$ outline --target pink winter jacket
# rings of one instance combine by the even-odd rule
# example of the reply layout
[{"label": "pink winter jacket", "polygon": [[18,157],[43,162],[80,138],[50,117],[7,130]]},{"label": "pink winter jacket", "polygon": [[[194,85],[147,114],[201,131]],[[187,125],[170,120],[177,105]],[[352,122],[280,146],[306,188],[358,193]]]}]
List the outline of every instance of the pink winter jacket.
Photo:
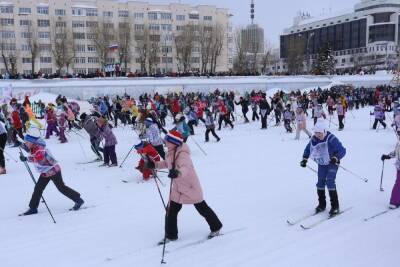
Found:
[{"label": "pink winter jacket", "polygon": [[203,201],[203,192],[197,175],[192,162],[190,155],[190,150],[187,144],[184,144],[176,148],[176,152],[174,151],[169,151],[166,156],[166,161],[155,162],[156,169],[172,169],[172,165],[175,155],[175,167],[179,172],[179,176],[173,180],[171,196],[170,200],[182,204],[194,204],[199,203]]},{"label": "pink winter jacket", "polygon": [[299,130],[306,129],[306,117],[304,113],[304,112],[299,113],[301,114],[297,113],[296,116],[297,126]]}]

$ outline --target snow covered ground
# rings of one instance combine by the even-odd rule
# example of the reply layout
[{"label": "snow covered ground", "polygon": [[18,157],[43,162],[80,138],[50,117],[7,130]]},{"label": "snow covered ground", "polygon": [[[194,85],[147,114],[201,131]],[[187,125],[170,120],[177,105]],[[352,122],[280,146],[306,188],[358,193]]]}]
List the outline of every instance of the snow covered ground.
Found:
[{"label": "snow covered ground", "polygon": [[[205,237],[209,231],[206,223],[192,206],[184,206],[179,217],[179,241],[167,245],[166,266],[183,267],[225,266],[324,267],[355,267],[398,266],[399,211],[395,211],[366,223],[363,219],[387,207],[395,175],[395,167],[387,162],[385,171],[384,184],[385,192],[379,192],[381,164],[380,155],[393,149],[397,139],[391,129],[377,131],[369,130],[369,108],[348,114],[344,132],[339,132],[332,127],[332,131],[340,138],[347,149],[347,155],[342,162],[343,166],[369,179],[369,183],[364,183],[340,169],[337,180],[341,208],[354,207],[349,211],[306,232],[298,226],[287,226],[286,220],[302,216],[313,210],[317,202],[315,184],[317,175],[298,166],[308,139],[304,136],[298,141],[293,140],[294,135],[285,133],[283,127],[271,127],[265,131],[260,130],[260,123],[243,124],[239,116],[233,131],[228,127],[217,133],[222,137],[222,142],[203,143],[204,126],[197,127],[195,139],[207,153],[206,157],[190,138],[188,142],[192,151],[193,159],[205,193],[205,199],[218,215],[224,224],[223,231],[231,233],[200,244],[186,246]],[[74,212],[67,211],[73,204],[59,193],[51,182],[44,195],[58,223],[54,225],[42,203],[38,215],[22,217],[16,215],[26,210],[33,188],[33,184],[22,162],[14,162],[8,155],[7,168],[8,174],[0,177],[0,211],[0,265],[4,267],[45,267],[50,266],[81,267],[160,266],[161,248],[154,245],[163,237],[164,211],[154,181],[139,184],[140,175],[134,168],[139,158],[134,152],[122,168],[100,168],[95,164],[79,164],[94,158],[88,139],[69,132],[67,144],[59,144],[54,137],[48,142],[48,146],[61,165],[65,183],[80,192],[89,208]],[[138,143],[139,139],[129,127],[113,129],[118,138],[117,153],[120,163],[133,144]],[[167,199],[169,180],[163,172],[158,174],[166,186],[161,189]],[[18,159],[18,149],[6,148],[11,156]],[[120,180],[133,181],[125,184]]]}]

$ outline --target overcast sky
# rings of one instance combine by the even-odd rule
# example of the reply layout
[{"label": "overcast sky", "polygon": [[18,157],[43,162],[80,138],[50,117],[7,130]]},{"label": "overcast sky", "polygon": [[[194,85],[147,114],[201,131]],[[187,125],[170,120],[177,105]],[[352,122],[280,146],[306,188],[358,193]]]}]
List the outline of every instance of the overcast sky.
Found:
[{"label": "overcast sky", "polygon": [[[279,36],[283,31],[283,29],[291,26],[294,18],[298,11],[310,12],[312,16],[317,16],[330,11],[335,12],[344,10],[353,9],[354,5],[361,0],[280,0],[276,1],[268,0],[255,0],[256,8],[255,21],[264,28],[266,37],[274,46],[278,47],[279,43]],[[209,4],[224,8],[229,8],[234,17],[232,19],[235,26],[239,25],[244,26],[250,23],[250,0],[181,0],[180,2],[182,3],[194,5]],[[178,0],[147,0],[151,3],[163,3],[178,2]]]}]

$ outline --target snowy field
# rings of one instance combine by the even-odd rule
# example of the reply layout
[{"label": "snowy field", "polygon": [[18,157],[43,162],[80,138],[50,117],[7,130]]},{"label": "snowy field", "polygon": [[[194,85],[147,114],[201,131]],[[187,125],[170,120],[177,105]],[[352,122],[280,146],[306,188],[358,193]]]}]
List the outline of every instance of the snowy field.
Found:
[{"label": "snowy field", "polygon": [[[339,169],[337,181],[341,208],[353,207],[353,209],[310,230],[304,230],[297,226],[288,226],[285,220],[298,218],[312,211],[317,204],[316,175],[307,169],[299,168],[299,162],[308,139],[303,135],[300,141],[294,141],[294,134],[286,134],[283,127],[271,127],[265,131],[260,131],[260,123],[243,124],[239,115],[233,131],[228,127],[217,133],[223,138],[219,144],[211,136],[210,143],[204,143],[204,125],[195,129],[196,135],[188,141],[196,168],[202,184],[206,200],[223,222],[226,235],[195,245],[193,243],[204,238],[209,232],[208,226],[192,206],[184,206],[179,217],[179,240],[167,245],[166,266],[183,267],[225,266],[324,267],[358,267],[398,266],[399,211],[395,211],[368,222],[363,219],[385,209],[388,203],[395,176],[394,162],[387,162],[384,180],[384,193],[379,191],[381,166],[380,155],[393,149],[397,139],[391,129],[375,131],[369,129],[369,107],[347,115],[345,129],[342,133],[332,127],[332,132],[340,138],[347,150],[347,155],[342,162],[343,166],[369,179],[369,183],[365,183]],[[98,168],[99,163],[79,164],[94,159],[87,134],[82,131],[83,138],[71,132],[67,136],[69,143],[60,145],[54,136],[47,145],[60,163],[65,183],[80,192],[87,208],[76,212],[67,211],[74,204],[58,192],[51,182],[44,194],[58,224],[53,224],[43,204],[39,208],[39,215],[21,217],[16,215],[26,210],[33,188],[33,184],[23,164],[10,159],[6,162],[8,174],[0,177],[1,194],[0,233],[0,266],[5,267],[81,267],[160,266],[162,248],[154,245],[163,237],[164,210],[153,180],[145,183],[138,183],[142,176],[134,169],[139,159],[138,155],[132,154],[122,168]],[[128,127],[114,129],[118,140],[117,154],[120,164],[133,144],[140,142],[135,133]],[[158,174],[166,186],[161,188],[166,199],[170,181],[163,172]],[[18,160],[18,149],[7,147],[7,152]],[[203,147],[208,156],[203,154],[195,144],[193,138]],[[309,223],[326,216],[327,212],[307,221]],[[122,180],[132,181],[125,184]],[[308,125],[311,129],[311,118]]]}]

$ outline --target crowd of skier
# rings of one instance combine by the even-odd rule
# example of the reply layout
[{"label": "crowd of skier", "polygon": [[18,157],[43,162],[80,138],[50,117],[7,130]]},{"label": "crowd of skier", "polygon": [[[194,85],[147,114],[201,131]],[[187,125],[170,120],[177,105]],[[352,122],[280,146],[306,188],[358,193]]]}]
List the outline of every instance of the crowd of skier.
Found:
[{"label": "crowd of skier", "polygon": [[[84,202],[79,193],[68,187],[63,182],[60,166],[47,147],[45,140],[51,138],[55,134],[61,143],[67,143],[69,135],[78,135],[89,139],[91,149],[95,156],[94,162],[102,162],[101,167],[118,167],[116,151],[117,139],[113,131],[119,127],[130,127],[142,141],[132,147],[140,157],[137,167],[145,181],[156,177],[157,169],[169,168],[168,177],[172,179],[170,201],[165,206],[167,211],[165,243],[178,238],[176,219],[182,204],[194,204],[197,210],[209,223],[212,237],[218,234],[222,224],[216,215],[203,199],[200,183],[191,161],[189,147],[185,144],[194,133],[204,130],[204,142],[210,142],[210,132],[217,142],[223,141],[223,131],[229,130],[233,131],[238,123],[259,123],[262,130],[282,125],[287,134],[295,132],[294,139],[299,140],[302,131],[310,140],[306,147],[300,165],[306,168],[309,157],[318,164],[318,181],[317,185],[318,205],[314,212],[319,213],[326,209],[325,187],[328,188],[331,204],[330,216],[334,216],[340,213],[339,203],[335,180],[340,161],[346,155],[346,150],[337,137],[328,130],[334,126],[340,131],[345,129],[346,119],[349,115],[354,116],[353,111],[362,108],[371,108],[370,128],[378,131],[381,124],[385,128],[390,125],[396,134],[400,134],[400,107],[399,103],[400,89],[388,86],[379,86],[375,88],[355,88],[351,86],[338,86],[328,89],[317,89],[306,92],[295,91],[288,93],[280,91],[269,97],[266,93],[253,91],[238,95],[233,92],[192,93],[144,94],[136,99],[128,95],[98,97],[90,100],[92,107],[91,111],[81,112],[78,102],[70,102],[64,97],[58,96],[53,103],[31,102],[27,96],[21,104],[15,98],[1,107],[0,122],[0,174],[6,174],[5,157],[6,144],[21,148],[30,154],[26,157],[21,150],[20,161],[33,163],[40,176],[33,193],[28,210],[23,215],[35,214],[44,190],[49,181],[53,181],[59,191],[69,198],[75,203],[72,209],[78,210]],[[393,189],[390,208],[400,207],[400,171]],[[396,157],[398,170],[400,170],[400,144],[397,144],[395,151],[381,157],[382,161]],[[312,117],[313,129],[307,125],[307,117]]]}]

